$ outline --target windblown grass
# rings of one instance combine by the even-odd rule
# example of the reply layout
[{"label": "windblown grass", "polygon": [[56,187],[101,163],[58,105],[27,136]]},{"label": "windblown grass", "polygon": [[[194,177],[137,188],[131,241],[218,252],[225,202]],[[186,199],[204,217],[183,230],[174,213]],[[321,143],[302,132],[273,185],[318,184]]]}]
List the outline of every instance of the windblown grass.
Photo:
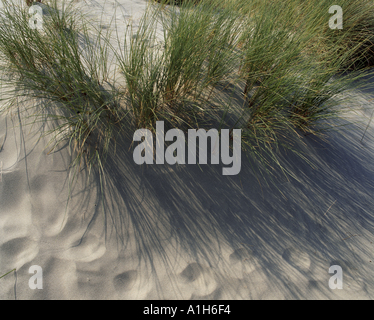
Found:
[{"label": "windblown grass", "polygon": [[[246,150],[266,168],[270,168],[272,163],[282,166],[277,160],[277,154],[279,147],[287,148],[302,156],[293,146],[296,139],[300,139],[303,134],[321,134],[317,125],[323,120],[339,116],[343,109],[343,104],[350,101],[344,101],[341,94],[352,87],[356,80],[366,73],[343,73],[347,68],[347,62],[357,50],[356,46],[348,47],[342,53],[339,46],[333,47],[326,46],[321,49],[315,44],[323,44],[322,40],[318,42],[317,31],[322,29],[319,24],[328,25],[328,17],[323,20],[320,14],[321,7],[307,7],[312,11],[304,12],[305,6],[301,7],[294,1],[252,1],[244,7],[245,11],[242,32],[239,44],[242,55],[240,74],[245,84],[243,92],[244,102],[242,115],[238,122],[243,131],[243,140]],[[306,15],[313,17],[306,21],[302,20]],[[344,42],[345,36],[338,40]]]},{"label": "windblown grass", "polygon": [[[316,0],[310,1],[301,1],[299,0],[294,2],[294,6],[298,8],[298,19],[300,23],[299,27],[303,28],[313,35],[313,39],[310,42],[317,50],[326,52],[330,55],[345,55],[345,62],[342,67],[356,70],[373,66],[374,62],[374,5],[373,1],[367,0],[339,0],[332,3],[327,0],[320,1]],[[329,28],[328,21],[332,15],[327,12],[332,4],[341,6],[343,13],[343,29],[335,29],[333,30]],[[346,50],[350,51],[350,56],[346,55]]]},{"label": "windblown grass", "polygon": [[99,165],[103,162],[110,143],[114,135],[115,128],[123,116],[119,104],[119,100],[116,91],[108,80],[109,72],[108,68],[109,62],[108,47],[100,32],[95,34],[90,28],[88,23],[83,16],[73,11],[71,5],[59,8],[56,1],[49,7],[48,15],[44,17],[42,30],[30,28],[28,10],[22,5],[3,1],[4,7],[1,13],[0,22],[0,56],[2,77],[8,85],[7,96],[14,96],[8,103],[9,108],[13,107],[18,97],[27,96],[37,101],[33,115],[41,121],[48,120],[54,123],[51,131],[52,137],[52,150],[62,142],[68,141],[75,155],[72,165],[79,167],[84,159],[90,169],[94,164]]},{"label": "windblown grass", "polygon": [[[202,95],[205,89],[215,86],[231,72],[234,58],[236,36],[238,32],[238,26],[235,15],[231,11],[225,10],[218,13],[217,7],[211,6],[212,2],[206,1],[196,5],[192,2],[185,1],[181,8],[171,7],[165,10],[159,8],[155,10],[148,10],[141,21],[139,27],[136,32],[131,29],[127,31],[123,50],[117,57],[123,74],[126,80],[125,92],[134,115],[137,127],[153,128],[156,121],[162,119],[179,124],[186,123],[190,125],[195,122],[196,115],[204,110]],[[156,30],[160,27],[164,31],[162,35],[157,35]]]},{"label": "windblown grass", "polygon": [[[155,129],[156,120],[165,120],[172,126],[199,128],[207,124],[206,120],[216,116],[222,128],[242,128],[242,142],[251,159],[270,169],[274,163],[282,167],[277,158],[278,148],[283,147],[293,150],[293,140],[308,134],[320,134],[319,123],[342,112],[342,94],[366,73],[345,72],[356,66],[363,67],[362,59],[370,53],[372,19],[365,13],[361,13],[345,0],[341,0],[346,30],[332,30],[328,28],[330,2],[324,2],[254,0],[198,1],[186,0],[177,7],[151,4],[136,28],[130,23],[126,30],[117,30],[119,49],[111,43],[110,35],[91,27],[86,19],[72,10],[70,6],[59,9],[55,2],[41,32],[28,26],[29,17],[26,8],[3,1],[5,5],[0,20],[0,58],[3,77],[15,97],[26,95],[39,101],[37,114],[46,115],[55,122],[52,130],[55,146],[66,140],[75,151],[74,165],[78,165],[85,158],[90,169],[95,164],[101,167],[110,146],[120,129],[130,135],[135,128]],[[219,91],[227,91],[227,83],[241,94],[242,103],[235,105],[229,101],[217,102],[215,94]],[[122,81],[120,86],[109,72],[110,65],[118,68]],[[239,114],[234,125],[225,118],[228,113]],[[365,26],[364,31],[357,30],[355,23]],[[361,8],[370,7],[369,2],[363,1]],[[210,109],[213,100],[219,111]],[[113,53],[116,60],[111,63],[109,58]],[[120,41],[119,33],[124,36],[124,43]],[[15,105],[13,99],[8,106]]]}]

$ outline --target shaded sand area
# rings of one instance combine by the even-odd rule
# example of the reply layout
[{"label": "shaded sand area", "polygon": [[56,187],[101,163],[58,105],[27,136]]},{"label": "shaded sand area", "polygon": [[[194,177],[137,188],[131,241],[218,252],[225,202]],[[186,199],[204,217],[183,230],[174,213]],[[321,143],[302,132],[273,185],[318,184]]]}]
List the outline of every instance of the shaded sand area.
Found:
[{"label": "shaded sand area", "polygon": [[[119,141],[116,157],[109,157],[106,168],[104,195],[99,192],[97,179],[86,182],[84,172],[80,175],[67,207],[69,188],[69,174],[67,168],[71,158],[66,147],[48,155],[47,138],[42,137],[43,128],[26,126],[24,116],[14,112],[0,120],[0,275],[16,268],[16,272],[0,279],[0,299],[285,299],[373,299],[374,295],[374,147],[374,120],[361,140],[372,114],[374,93],[357,91],[357,97],[362,103],[362,110],[348,115],[351,123],[341,131],[328,133],[326,141],[306,135],[300,148],[313,163],[314,168],[292,154],[284,152],[279,156],[296,177],[288,180],[281,174],[271,183],[256,175],[243,154],[241,174],[234,176],[222,176],[222,165],[157,165],[139,166],[134,163],[129,140]],[[331,276],[328,272],[331,265],[340,265],[343,271],[343,290],[330,289],[328,283]],[[30,290],[29,285],[29,267],[40,265],[43,271],[43,289]],[[146,5],[145,1],[121,0],[120,4],[131,14],[140,14]],[[87,0],[94,12],[101,13],[100,2]]]}]

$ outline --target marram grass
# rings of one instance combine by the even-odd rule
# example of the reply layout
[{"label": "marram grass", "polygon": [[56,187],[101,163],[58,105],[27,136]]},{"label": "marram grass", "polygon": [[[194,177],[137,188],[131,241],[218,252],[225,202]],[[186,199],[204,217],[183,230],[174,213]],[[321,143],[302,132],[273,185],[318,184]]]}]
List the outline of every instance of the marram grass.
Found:
[{"label": "marram grass", "polygon": [[30,28],[28,10],[24,5],[4,3],[4,7],[1,13],[0,22],[0,57],[2,78],[8,85],[8,95],[15,97],[8,102],[9,107],[13,107],[17,97],[27,96],[37,101],[33,113],[39,115],[41,121],[48,120],[53,122],[51,146],[52,150],[61,142],[68,142],[75,156],[72,164],[80,167],[84,158],[89,166],[102,163],[105,157],[117,125],[123,117],[116,92],[108,81],[108,48],[101,33],[94,33],[83,16],[73,11],[71,5],[65,6],[60,10],[55,1],[51,6],[50,15],[44,19],[42,31]]},{"label": "marram grass", "polygon": [[[218,9],[203,1],[196,6],[187,2],[179,9],[171,7],[166,10],[154,9],[149,9],[143,17],[136,32],[131,29],[127,30],[123,50],[117,56],[120,68],[125,79],[126,85],[123,91],[130,107],[133,111],[137,128],[147,127],[152,129],[157,120],[164,119],[177,124],[185,123],[191,126],[198,112],[203,112],[205,100],[201,97],[207,88],[215,86],[229,74],[233,72],[233,62],[235,58],[235,36],[238,32],[237,16],[226,10],[222,10],[218,15]],[[162,28],[164,32],[161,36],[156,34],[157,28]]]},{"label": "marram grass", "polygon": [[[321,121],[338,116],[342,109],[342,93],[358,84],[357,80],[365,74],[363,59],[370,59],[372,19],[345,1],[339,1],[347,14],[346,30],[332,30],[328,28],[328,2],[290,0],[271,1],[267,0],[184,1],[179,7],[150,4],[136,28],[130,22],[125,30],[115,29],[126,40],[117,47],[111,42],[110,34],[105,34],[84,17],[73,10],[72,5],[59,7],[54,3],[50,19],[46,19],[43,32],[29,28],[27,6],[14,4],[10,6],[8,1],[2,0],[4,4],[0,19],[0,59],[3,82],[7,82],[9,92],[16,97],[25,95],[39,102],[32,113],[53,121],[52,133],[54,146],[67,141],[76,154],[72,165],[79,166],[84,159],[89,168],[96,166],[101,167],[118,133],[132,135],[136,127],[153,129],[157,120],[166,120],[171,126],[208,129],[206,120],[214,115],[221,128],[242,129],[243,148],[253,163],[257,162],[264,168],[282,167],[277,158],[278,148],[288,148],[295,152],[292,141],[306,134],[320,134],[318,127]],[[218,93],[227,93],[229,87],[241,95],[241,101],[217,101]],[[234,124],[225,116],[238,113]],[[370,3],[363,1],[360,7],[372,10]],[[354,27],[356,22],[365,27],[363,32]],[[14,107],[16,99],[8,101],[8,107]],[[109,71],[110,66],[119,71],[113,75]],[[215,114],[210,107],[214,100]]]}]

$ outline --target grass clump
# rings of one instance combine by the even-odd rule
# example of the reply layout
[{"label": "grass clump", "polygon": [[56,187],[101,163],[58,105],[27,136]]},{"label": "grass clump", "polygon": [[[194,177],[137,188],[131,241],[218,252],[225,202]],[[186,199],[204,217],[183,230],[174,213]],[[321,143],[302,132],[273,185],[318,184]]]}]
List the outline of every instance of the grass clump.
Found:
[{"label": "grass clump", "polygon": [[[33,110],[33,114],[43,121],[48,119],[54,123],[50,133],[53,137],[51,141],[53,145],[52,150],[61,142],[68,141],[75,155],[72,165],[80,165],[83,159],[90,168],[94,165],[101,165],[114,135],[115,128],[123,116],[120,110],[118,97],[116,92],[108,81],[109,72],[108,67],[109,60],[108,47],[101,33],[95,35],[82,15],[73,11],[71,5],[59,8],[56,1],[48,8],[48,16],[44,16],[42,30],[30,28],[28,11],[21,5],[2,0],[4,6],[0,18],[0,56],[2,76],[8,84],[8,93],[15,98],[27,95],[36,100],[38,111]],[[15,105],[15,99],[11,99],[8,104],[10,108]]]},{"label": "grass clump", "polygon": [[[118,57],[119,64],[126,81],[125,92],[134,115],[137,128],[144,127],[153,128],[156,120],[163,119],[172,123],[193,125],[198,114],[204,113],[202,94],[206,88],[217,85],[230,71],[231,66],[229,62],[233,59],[234,45],[236,30],[235,16],[228,11],[223,11],[218,14],[217,8],[211,5],[212,1],[201,2],[195,6],[193,2],[186,1],[180,8],[171,7],[165,10],[160,9],[150,10],[144,15],[137,32],[130,30],[126,34],[123,50]],[[162,34],[156,34],[156,29],[164,29]]]},{"label": "grass clump", "polygon": [[[303,28],[313,35],[313,39],[311,39],[309,48],[324,52],[328,54],[332,57],[334,55],[345,56],[345,60],[342,66],[342,69],[358,70],[374,66],[374,3],[369,0],[339,0],[332,3],[327,0],[319,1],[315,0],[306,2],[299,0],[293,3],[298,9],[298,19],[300,22],[299,28]],[[343,15],[343,29],[330,29],[328,22],[332,15],[328,11],[333,4],[341,7]],[[346,54],[348,49],[349,55]]]},{"label": "grass clump", "polygon": [[[155,130],[155,121],[164,120],[170,126],[198,128],[212,124],[211,119],[219,122],[221,128],[242,129],[242,141],[251,158],[268,168],[274,162],[281,166],[277,159],[277,152],[281,146],[293,150],[294,140],[308,134],[320,134],[320,121],[337,116],[341,110],[342,94],[364,73],[346,72],[354,66],[361,66],[362,58],[370,53],[371,17],[355,10],[346,0],[341,0],[346,24],[344,30],[330,30],[328,26],[330,4],[326,1],[319,2],[254,0],[198,1],[186,0],[178,6],[150,5],[136,28],[131,22],[123,32],[125,37],[122,43],[117,36],[119,48],[114,47],[108,34],[94,28],[70,7],[59,9],[55,1],[41,30],[29,28],[29,17],[26,9],[3,0],[4,8],[0,18],[0,55],[3,78],[10,84],[15,96],[27,95],[39,101],[39,113],[53,120],[54,145],[66,140],[74,148],[76,156],[72,164],[78,164],[85,158],[90,168],[95,164],[101,166],[116,135],[123,127],[130,136],[134,128],[144,128]],[[234,101],[217,101],[218,94],[224,93],[226,98],[230,96],[227,89],[229,84],[233,91],[240,94],[241,104]],[[112,64],[119,69],[122,81],[120,86],[109,69],[111,54],[117,59]],[[355,26],[355,21],[367,26],[362,33]],[[235,115],[234,122],[226,117]]]},{"label": "grass clump", "polygon": [[155,24],[155,16],[148,16],[148,11],[141,19],[139,28],[136,33],[130,26],[125,35],[124,45],[117,53],[117,57],[121,71],[125,79],[125,85],[122,89],[122,92],[128,105],[132,112],[136,128],[147,128],[152,126],[159,107],[161,96],[159,90],[161,83],[162,60],[160,57],[161,52],[159,46],[156,46]]},{"label": "grass clump", "polygon": [[[266,168],[270,168],[272,163],[280,164],[277,160],[277,154],[280,146],[289,149],[302,156],[293,146],[298,139],[307,134],[320,134],[318,127],[322,120],[326,120],[338,116],[342,109],[343,100],[341,94],[353,86],[356,80],[365,74],[343,73],[347,69],[346,62],[354,53],[357,47],[347,48],[344,53],[339,51],[340,47],[333,48],[327,47],[322,50],[316,46],[317,41],[316,30],[320,29],[319,24],[322,20],[319,14],[321,8],[308,7],[312,11],[307,13],[294,1],[289,2],[283,1],[276,2],[270,1],[253,1],[245,7],[247,14],[243,15],[242,31],[239,43],[239,47],[242,53],[242,58],[239,74],[244,83],[242,114],[236,125],[243,130],[243,142],[252,159],[256,159]],[[314,17],[303,26],[304,14]],[[328,18],[323,23],[328,26]]]}]

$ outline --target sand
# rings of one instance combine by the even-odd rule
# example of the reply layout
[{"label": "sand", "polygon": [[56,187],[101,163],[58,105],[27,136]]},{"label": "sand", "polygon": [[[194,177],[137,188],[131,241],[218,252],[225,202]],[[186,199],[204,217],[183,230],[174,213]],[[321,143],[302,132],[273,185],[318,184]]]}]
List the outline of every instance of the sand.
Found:
[{"label": "sand", "polygon": [[[100,197],[95,179],[86,184],[84,173],[80,176],[67,207],[69,174],[69,153],[67,148],[48,154],[47,140],[39,129],[26,126],[24,116],[16,111],[0,120],[0,276],[16,267],[15,271],[0,280],[0,299],[8,300],[49,299],[372,299],[374,295],[374,197],[374,120],[361,140],[371,115],[373,92],[356,90],[357,97],[362,103],[363,109],[348,115],[353,123],[342,132],[329,132],[328,142],[309,136],[303,138],[304,145],[300,146],[314,164],[314,169],[292,154],[284,152],[280,155],[296,176],[287,180],[282,174],[274,178],[274,185],[257,178],[243,155],[241,173],[235,176],[221,176],[222,165],[159,165],[139,166],[134,163],[128,141],[122,141],[115,157],[107,163],[107,176],[104,196]],[[102,11],[109,19],[114,13],[114,1],[106,2],[86,0],[77,4],[90,15],[100,17]],[[124,12],[136,22],[148,3],[144,0],[118,0]],[[343,289],[329,289],[329,268],[333,265],[341,266],[343,273]],[[29,288],[29,267],[39,265],[43,272],[43,289]],[[106,211],[102,210],[103,199]],[[118,12],[119,24],[122,19]]]}]

